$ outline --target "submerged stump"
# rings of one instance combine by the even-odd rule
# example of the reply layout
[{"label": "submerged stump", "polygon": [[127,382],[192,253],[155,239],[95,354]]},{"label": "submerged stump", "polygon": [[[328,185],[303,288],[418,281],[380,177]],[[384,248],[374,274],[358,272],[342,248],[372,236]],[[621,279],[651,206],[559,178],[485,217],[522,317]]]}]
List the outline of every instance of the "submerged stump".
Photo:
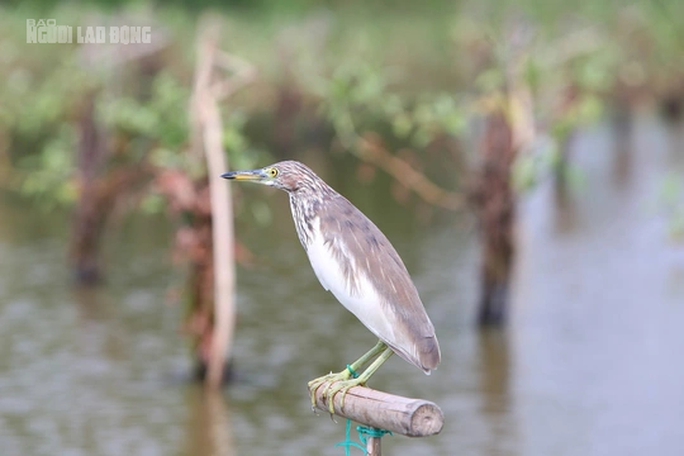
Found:
[{"label": "submerged stump", "polygon": [[483,257],[481,277],[481,296],[478,315],[479,325],[499,325],[505,322],[511,276],[515,252],[514,225],[516,213],[515,206],[515,193],[512,180],[512,169],[516,154],[511,126],[505,114],[501,112],[495,112],[486,119],[485,135],[482,150],[482,168],[476,190],[476,209],[479,221],[483,247]]}]

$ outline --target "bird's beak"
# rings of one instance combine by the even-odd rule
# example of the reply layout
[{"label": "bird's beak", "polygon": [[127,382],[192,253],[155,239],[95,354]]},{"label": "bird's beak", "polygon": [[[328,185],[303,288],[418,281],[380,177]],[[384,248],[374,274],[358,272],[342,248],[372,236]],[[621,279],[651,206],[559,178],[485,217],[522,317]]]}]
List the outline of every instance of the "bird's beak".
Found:
[{"label": "bird's beak", "polygon": [[222,178],[231,180],[244,181],[253,181],[257,182],[261,181],[267,177],[265,173],[261,170],[253,170],[251,171],[242,171],[228,172],[221,175]]}]

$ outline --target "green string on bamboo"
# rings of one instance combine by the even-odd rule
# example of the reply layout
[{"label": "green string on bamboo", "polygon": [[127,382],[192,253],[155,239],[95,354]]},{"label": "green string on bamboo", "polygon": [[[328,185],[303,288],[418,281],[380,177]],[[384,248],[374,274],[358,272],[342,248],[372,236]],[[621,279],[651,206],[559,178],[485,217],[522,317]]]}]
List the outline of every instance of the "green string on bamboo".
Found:
[{"label": "green string on bamboo", "polygon": [[360,443],[353,441],[351,438],[352,420],[348,419],[346,426],[345,441],[337,444],[336,447],[345,447],[345,456],[351,456],[351,449],[354,448],[361,450],[364,455],[368,455],[367,447],[368,439],[371,438],[381,438],[387,435],[393,435],[391,431],[364,426],[360,425],[356,427]]}]

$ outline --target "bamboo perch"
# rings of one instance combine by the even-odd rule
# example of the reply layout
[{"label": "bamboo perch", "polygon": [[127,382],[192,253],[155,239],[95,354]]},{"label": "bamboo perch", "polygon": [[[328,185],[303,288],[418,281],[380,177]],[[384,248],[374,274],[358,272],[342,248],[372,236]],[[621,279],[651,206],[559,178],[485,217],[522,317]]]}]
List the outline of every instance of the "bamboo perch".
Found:
[{"label": "bamboo perch", "polygon": [[[444,417],[440,408],[432,402],[421,399],[415,399],[398,396],[360,386],[351,388],[344,397],[344,405],[342,405],[342,394],[338,393],[333,398],[336,415],[369,427],[386,430],[409,437],[425,437],[438,434],[442,429],[444,422]],[[329,384],[324,384],[315,391],[316,408],[328,412],[328,399],[325,393]],[[371,444],[376,445],[379,452],[379,439],[369,439],[368,449],[371,450]]]}]

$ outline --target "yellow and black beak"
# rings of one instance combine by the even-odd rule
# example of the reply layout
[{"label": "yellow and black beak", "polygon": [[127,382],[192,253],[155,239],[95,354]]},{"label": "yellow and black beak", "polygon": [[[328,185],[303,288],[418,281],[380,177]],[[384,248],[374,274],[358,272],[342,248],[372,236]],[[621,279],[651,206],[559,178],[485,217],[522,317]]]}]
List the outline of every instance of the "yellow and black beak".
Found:
[{"label": "yellow and black beak", "polygon": [[250,171],[240,171],[228,172],[221,175],[222,178],[231,180],[242,181],[250,181],[258,183],[263,181],[269,177],[263,170],[252,170]]}]

